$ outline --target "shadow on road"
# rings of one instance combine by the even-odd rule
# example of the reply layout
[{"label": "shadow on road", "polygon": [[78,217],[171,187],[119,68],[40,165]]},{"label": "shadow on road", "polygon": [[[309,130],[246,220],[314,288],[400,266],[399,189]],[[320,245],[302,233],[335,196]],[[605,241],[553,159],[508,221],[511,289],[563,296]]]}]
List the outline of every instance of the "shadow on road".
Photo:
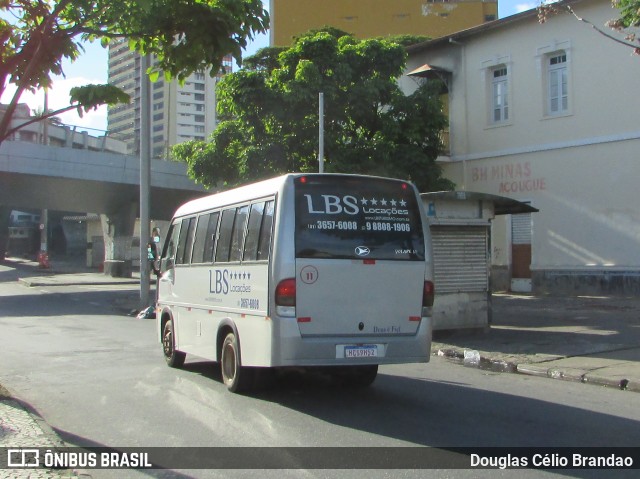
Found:
[{"label": "shadow on road", "polygon": [[[404,377],[381,373],[372,387],[364,389],[351,388],[335,384],[328,375],[312,372],[288,371],[275,376],[268,388],[250,395],[250,400],[266,401],[343,428],[366,433],[362,443],[352,445],[357,447],[376,446],[375,436],[382,436],[410,444],[454,450],[459,447],[541,448],[545,447],[578,448],[587,455],[591,447],[636,447],[640,440],[640,421],[618,416],[613,412],[605,414],[572,406],[493,391],[485,391],[454,380],[449,382],[435,381],[428,378]],[[212,388],[223,388],[218,366],[211,362],[192,362],[185,365],[185,370],[213,380]],[[601,477],[596,470],[563,470],[561,474],[580,478]]]}]

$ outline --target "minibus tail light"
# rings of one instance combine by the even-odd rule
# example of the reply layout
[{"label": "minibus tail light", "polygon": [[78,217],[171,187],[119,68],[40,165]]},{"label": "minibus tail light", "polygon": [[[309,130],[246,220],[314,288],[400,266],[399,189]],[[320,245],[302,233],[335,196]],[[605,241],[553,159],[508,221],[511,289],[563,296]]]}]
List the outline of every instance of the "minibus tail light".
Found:
[{"label": "minibus tail light", "polygon": [[428,308],[432,307],[434,302],[435,290],[434,283],[431,281],[425,281],[423,291],[423,302],[422,304],[424,308]]},{"label": "minibus tail light", "polygon": [[294,278],[289,278],[281,281],[277,286],[275,292],[275,301],[277,306],[281,306],[294,307],[296,304],[296,282]]}]

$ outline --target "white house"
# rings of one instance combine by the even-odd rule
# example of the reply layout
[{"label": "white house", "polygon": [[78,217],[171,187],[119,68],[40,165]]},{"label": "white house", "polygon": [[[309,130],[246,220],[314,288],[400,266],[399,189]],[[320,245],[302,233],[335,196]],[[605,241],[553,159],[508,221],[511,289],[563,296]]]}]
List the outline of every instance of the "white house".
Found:
[{"label": "white house", "polygon": [[[633,55],[633,49],[609,39],[567,12],[551,16],[541,25],[535,9],[410,47],[406,74],[400,82],[407,93],[425,78],[441,78],[446,84],[445,107],[449,115],[449,151],[439,159],[445,176],[456,183],[456,189],[500,195],[530,203],[541,211],[532,215],[508,215],[494,220],[491,239],[493,289],[532,290],[536,293],[578,294],[638,294],[640,287],[640,101],[637,94],[640,75],[640,57]],[[604,25],[607,20],[619,17],[619,10],[612,9],[610,0],[567,0],[559,4],[570,6],[576,14],[618,38],[624,38]]]}]

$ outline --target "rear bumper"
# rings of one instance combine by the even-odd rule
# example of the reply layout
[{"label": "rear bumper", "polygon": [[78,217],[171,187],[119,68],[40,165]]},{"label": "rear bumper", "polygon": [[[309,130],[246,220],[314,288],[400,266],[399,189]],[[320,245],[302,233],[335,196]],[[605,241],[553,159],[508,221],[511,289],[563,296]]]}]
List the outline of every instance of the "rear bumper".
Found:
[{"label": "rear bumper", "polygon": [[[273,320],[280,328],[280,334],[274,334],[275,342],[272,349],[272,366],[276,367],[295,366],[330,366],[349,365],[388,364],[428,362],[430,357],[432,333],[432,323],[431,318],[422,318],[416,335],[398,336],[318,337],[301,337],[295,318],[282,318]],[[377,345],[378,357],[363,357],[351,358],[345,357],[345,346],[357,346],[360,345]]]}]

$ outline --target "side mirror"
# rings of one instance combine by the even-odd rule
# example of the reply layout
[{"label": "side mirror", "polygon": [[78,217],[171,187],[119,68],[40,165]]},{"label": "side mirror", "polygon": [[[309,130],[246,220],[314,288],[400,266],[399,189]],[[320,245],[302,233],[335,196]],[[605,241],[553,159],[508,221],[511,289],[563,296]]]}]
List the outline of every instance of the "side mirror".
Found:
[{"label": "side mirror", "polygon": [[168,258],[165,258],[161,260],[160,268],[160,272],[163,273],[174,268],[175,264],[175,259],[172,257]]}]

